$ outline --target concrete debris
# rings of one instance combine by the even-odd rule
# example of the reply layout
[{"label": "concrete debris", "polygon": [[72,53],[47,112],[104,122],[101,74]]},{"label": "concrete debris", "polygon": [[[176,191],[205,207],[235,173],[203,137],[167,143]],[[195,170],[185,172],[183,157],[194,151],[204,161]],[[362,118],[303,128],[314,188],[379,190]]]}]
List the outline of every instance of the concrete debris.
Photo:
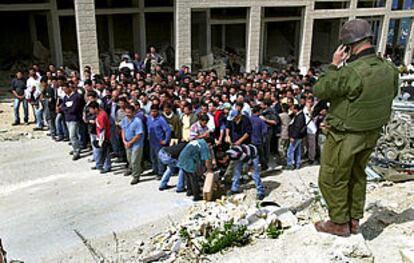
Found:
[{"label": "concrete debris", "polygon": [[414,263],[414,247],[412,248],[411,248],[400,250],[400,253],[402,258],[402,262],[405,263]]},{"label": "concrete debris", "polygon": [[410,112],[394,111],[391,117],[391,121],[386,126],[383,134],[377,143],[377,147],[375,153],[375,157],[380,161],[387,162],[391,164],[400,165],[414,165],[414,155],[412,146],[414,142],[414,132],[412,126],[414,119],[414,113]]},{"label": "concrete debris", "polygon": [[149,262],[157,260],[162,261],[175,262],[181,256],[187,256],[199,258],[202,254],[201,248],[201,244],[206,241],[206,237],[215,229],[222,229],[226,222],[233,221],[235,225],[242,225],[246,226],[253,239],[262,239],[267,238],[266,232],[269,226],[273,224],[285,228],[290,228],[297,224],[298,220],[289,209],[273,206],[269,206],[261,207],[253,203],[249,204],[246,200],[246,194],[240,194],[229,198],[223,197],[215,202],[204,202],[196,205],[190,208],[188,217],[180,224],[172,222],[170,228],[151,237],[147,243],[140,240],[135,244],[143,250],[140,259],[145,262]]},{"label": "concrete debris", "polygon": [[358,234],[360,235],[353,235],[348,238],[346,238],[336,239],[333,247],[338,251],[339,251],[345,256],[349,258],[358,259],[370,258],[372,257],[372,253],[368,246],[367,245],[362,234]]}]

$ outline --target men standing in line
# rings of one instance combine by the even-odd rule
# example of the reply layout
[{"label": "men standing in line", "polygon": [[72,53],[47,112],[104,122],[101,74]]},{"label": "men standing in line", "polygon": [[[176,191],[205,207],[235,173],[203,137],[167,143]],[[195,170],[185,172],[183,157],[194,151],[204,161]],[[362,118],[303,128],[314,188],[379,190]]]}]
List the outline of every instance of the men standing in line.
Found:
[{"label": "men standing in line", "polygon": [[62,109],[66,123],[69,133],[70,140],[72,144],[73,152],[73,161],[80,159],[80,153],[81,147],[79,131],[79,125],[82,120],[82,114],[84,105],[84,101],[82,97],[76,91],[76,87],[70,87],[67,83],[63,84],[64,91],[66,95],[63,100]]},{"label": "men standing in line", "polygon": [[103,108],[102,109],[97,101],[92,101],[89,105],[89,110],[91,113],[96,115],[96,132],[97,140],[91,143],[95,143],[95,147],[97,148],[97,169],[99,169],[101,174],[107,173],[111,171],[111,158],[110,153],[111,149],[110,138],[110,124],[108,115]]},{"label": "men standing in line", "polygon": [[130,185],[134,185],[139,182],[142,171],[142,165],[141,167],[143,153],[144,143],[144,130],[143,123],[139,117],[135,117],[135,108],[131,105],[126,105],[125,112],[126,116],[122,120],[121,124],[122,132],[122,139],[126,152],[128,162],[129,166],[127,170],[124,175],[126,176],[131,175],[133,178]]},{"label": "men standing in line", "polygon": [[12,123],[13,126],[21,124],[20,123],[20,113],[19,115],[20,108],[20,104],[23,104],[24,116],[24,120],[25,124],[28,124],[29,117],[28,114],[28,103],[26,99],[25,98],[26,82],[23,75],[23,72],[19,70],[16,74],[16,77],[12,80],[11,85],[11,91],[14,97],[14,113],[15,119],[13,125]]},{"label": "men standing in line", "polygon": [[160,161],[158,155],[161,148],[168,145],[171,137],[171,129],[166,120],[159,113],[159,106],[154,104],[151,107],[151,111],[149,116],[147,120],[147,124],[149,140],[150,144],[150,156],[152,164],[152,169],[158,180],[161,179],[164,172],[164,165]]}]

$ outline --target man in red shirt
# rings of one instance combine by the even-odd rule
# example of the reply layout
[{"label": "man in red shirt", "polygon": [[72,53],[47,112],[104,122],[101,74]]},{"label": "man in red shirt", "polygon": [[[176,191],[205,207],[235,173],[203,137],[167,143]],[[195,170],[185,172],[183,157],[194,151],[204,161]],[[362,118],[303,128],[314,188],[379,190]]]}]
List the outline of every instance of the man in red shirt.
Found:
[{"label": "man in red shirt", "polygon": [[100,108],[99,103],[94,101],[89,104],[89,110],[91,113],[96,115],[96,129],[97,139],[94,143],[96,148],[97,148],[97,152],[96,169],[100,170],[100,173],[103,174],[107,173],[111,171],[111,159],[110,155],[111,149],[110,137],[111,139],[110,129],[110,125],[109,118],[107,114],[104,110]]}]

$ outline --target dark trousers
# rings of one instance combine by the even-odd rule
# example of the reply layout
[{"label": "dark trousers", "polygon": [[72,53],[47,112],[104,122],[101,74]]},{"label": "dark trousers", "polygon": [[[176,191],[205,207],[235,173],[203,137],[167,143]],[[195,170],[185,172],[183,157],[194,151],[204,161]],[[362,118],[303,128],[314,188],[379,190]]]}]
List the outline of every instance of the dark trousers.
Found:
[{"label": "dark trousers", "polygon": [[184,171],[186,179],[187,185],[187,194],[189,195],[193,195],[194,198],[201,198],[200,193],[200,187],[199,176],[195,173],[189,173],[185,171]]}]

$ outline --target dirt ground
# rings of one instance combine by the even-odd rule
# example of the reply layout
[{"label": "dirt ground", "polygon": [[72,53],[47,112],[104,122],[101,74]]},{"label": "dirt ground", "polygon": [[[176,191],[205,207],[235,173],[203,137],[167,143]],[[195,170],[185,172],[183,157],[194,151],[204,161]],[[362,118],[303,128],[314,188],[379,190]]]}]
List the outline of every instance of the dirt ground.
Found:
[{"label": "dirt ground", "polygon": [[[157,190],[157,181],[150,180],[139,186],[136,191],[130,189],[127,179],[117,176],[103,177],[88,169],[90,165],[84,159],[74,165],[66,152],[70,150],[69,146],[52,142],[43,132],[32,132],[33,125],[12,127],[12,112],[11,101],[3,99],[0,106],[0,232],[3,236],[3,242],[10,255],[27,262],[94,262],[90,252],[73,231],[76,227],[91,243],[92,247],[114,262],[139,262],[137,248],[142,241],[167,228],[171,222],[180,222],[186,215],[188,206],[192,205],[189,199],[175,193],[173,189],[162,193]],[[414,182],[394,184],[386,182],[369,183],[366,205],[366,213],[362,225],[362,234],[347,238],[341,238],[315,232],[313,222],[327,217],[326,211],[307,202],[316,190],[318,167],[312,166],[296,171],[287,171],[270,174],[264,178],[267,200],[274,201],[283,207],[301,207],[302,211],[296,213],[300,224],[284,232],[277,240],[257,240],[244,248],[233,248],[221,254],[210,256],[211,262],[325,262],[403,262],[401,254],[403,250],[414,249]],[[243,188],[251,199],[255,196],[254,184],[250,183]],[[135,203],[132,209],[127,203]],[[15,160],[20,156],[21,162]]]}]

